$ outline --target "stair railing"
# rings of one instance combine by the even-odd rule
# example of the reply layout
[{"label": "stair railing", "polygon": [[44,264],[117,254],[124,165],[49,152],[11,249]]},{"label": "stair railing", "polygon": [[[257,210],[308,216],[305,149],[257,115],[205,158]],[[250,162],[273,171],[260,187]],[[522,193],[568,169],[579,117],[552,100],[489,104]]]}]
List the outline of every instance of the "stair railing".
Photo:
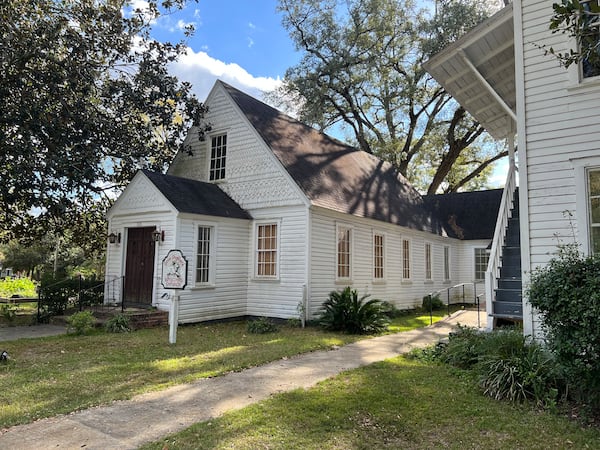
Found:
[{"label": "stair railing", "polygon": [[516,173],[515,166],[511,164],[509,168],[496,223],[487,269],[485,275],[486,309],[488,316],[493,315],[493,302],[495,299],[495,291],[497,287],[497,280],[500,275],[501,257],[502,247],[505,239],[508,222],[511,215],[512,204],[516,187]]}]

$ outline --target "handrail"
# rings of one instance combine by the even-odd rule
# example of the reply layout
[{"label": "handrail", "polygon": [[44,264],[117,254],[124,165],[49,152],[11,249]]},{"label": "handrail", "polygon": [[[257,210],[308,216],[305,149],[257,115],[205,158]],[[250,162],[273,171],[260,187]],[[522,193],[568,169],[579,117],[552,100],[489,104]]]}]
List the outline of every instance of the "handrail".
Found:
[{"label": "handrail", "polygon": [[475,281],[474,282],[464,283],[460,283],[455,285],[435,291],[432,291],[424,297],[429,297],[430,324],[434,323],[433,322],[432,313],[433,310],[432,303],[433,305],[432,298],[446,292],[447,296],[447,314],[450,315],[450,294],[451,290],[462,287],[462,303],[468,303],[464,301],[466,300],[465,291],[465,286],[473,286],[473,303],[476,303],[478,306],[478,323],[479,321],[479,298],[482,294],[477,295],[477,285],[482,282]]},{"label": "handrail", "polygon": [[491,315],[493,311],[493,302],[495,298],[494,292],[497,287],[497,280],[500,274],[501,256],[501,251],[505,237],[509,219],[511,215],[512,205],[514,194],[516,187],[516,173],[514,165],[510,165],[509,168],[496,223],[492,244],[485,276],[486,308],[488,315]]}]

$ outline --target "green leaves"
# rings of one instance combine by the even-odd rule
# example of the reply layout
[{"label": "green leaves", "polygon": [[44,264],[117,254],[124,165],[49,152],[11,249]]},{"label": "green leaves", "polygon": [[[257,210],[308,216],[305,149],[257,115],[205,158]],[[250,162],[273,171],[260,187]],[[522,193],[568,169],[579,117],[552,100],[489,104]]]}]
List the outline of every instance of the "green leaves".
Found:
[{"label": "green leaves", "polygon": [[359,298],[357,291],[352,289],[348,286],[344,290],[331,292],[328,299],[323,304],[324,310],[318,322],[326,329],[333,331],[343,331],[352,334],[361,334],[378,333],[383,331],[387,328],[388,320],[381,301],[376,299],[365,301],[370,296],[367,294]]},{"label": "green leaves", "polygon": [[341,126],[358,147],[391,163],[423,191],[455,190],[472,182],[473,177],[487,178],[486,167],[505,153],[501,150],[488,154],[480,147],[474,146],[474,155],[462,156],[484,130],[451,100],[449,95],[422,69],[422,63],[484,19],[488,13],[481,2],[466,0],[438,1],[439,13],[435,15],[419,8],[414,1],[380,0],[280,0],[278,9],[283,15],[283,23],[303,56],[299,64],[288,69],[279,102],[288,98],[301,99],[300,120],[324,128]]},{"label": "green leaves", "polygon": [[163,171],[178,150],[189,127],[194,124],[202,126],[203,106],[191,92],[191,87],[168,74],[167,65],[185,50],[182,44],[159,43],[150,39],[151,24],[164,8],[181,8],[185,1],[149,2],[149,10],[133,11],[128,0],[103,0],[96,2],[81,0],[6,0],[0,7],[3,26],[0,32],[0,100],[3,106],[0,116],[0,153],[5,163],[0,169],[0,228],[9,231],[5,237],[44,235],[50,230],[74,229],[74,236],[86,241],[93,223],[100,230],[99,241],[103,241],[103,216],[111,201],[140,167]]}]

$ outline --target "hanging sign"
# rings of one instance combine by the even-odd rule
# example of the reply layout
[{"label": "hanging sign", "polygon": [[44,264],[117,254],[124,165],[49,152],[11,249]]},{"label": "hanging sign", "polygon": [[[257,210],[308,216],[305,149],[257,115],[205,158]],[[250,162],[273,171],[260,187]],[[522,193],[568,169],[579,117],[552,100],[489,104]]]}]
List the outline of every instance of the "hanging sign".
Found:
[{"label": "hanging sign", "polygon": [[163,287],[167,289],[184,289],[187,284],[187,261],[183,254],[180,250],[170,250],[166,257],[163,259],[162,266],[162,275],[161,282]]}]

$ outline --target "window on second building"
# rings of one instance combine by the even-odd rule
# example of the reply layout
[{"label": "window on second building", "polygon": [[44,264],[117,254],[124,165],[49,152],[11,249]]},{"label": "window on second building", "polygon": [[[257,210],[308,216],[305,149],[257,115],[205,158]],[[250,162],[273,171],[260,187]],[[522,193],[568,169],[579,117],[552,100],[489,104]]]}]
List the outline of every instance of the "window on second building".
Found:
[{"label": "window on second building", "polygon": [[448,246],[444,246],[444,268],[443,266],[444,272],[444,280],[446,281],[450,280],[450,247]]},{"label": "window on second building", "polygon": [[278,224],[276,223],[257,224],[256,261],[256,277],[263,277],[276,278],[278,275]]},{"label": "window on second building", "polygon": [[384,235],[380,234],[373,234],[373,278],[380,281],[384,279],[384,258],[385,260],[384,251]]},{"label": "window on second building", "polygon": [[341,226],[337,226],[337,244],[336,279],[351,279],[351,252],[352,248],[351,237],[352,237],[351,228]]},{"label": "window on second building", "polygon": [[431,280],[432,278],[432,247],[431,243],[425,243],[425,279],[427,280]]},{"label": "window on second building", "polygon": [[406,239],[402,239],[402,278],[406,280],[410,279],[411,275],[411,265],[410,244],[410,240]]},{"label": "window on second building", "polygon": [[213,136],[211,140],[210,169],[209,167],[209,181],[215,181],[225,179],[226,161],[227,139],[227,134],[220,134],[222,135]]},{"label": "window on second building", "polygon": [[590,249],[592,254],[600,254],[600,168],[591,170],[587,171],[588,185],[588,195],[589,225]]},{"label": "window on second building", "polygon": [[475,272],[475,280],[484,280],[489,258],[489,251],[485,248],[475,248],[474,254]]}]

